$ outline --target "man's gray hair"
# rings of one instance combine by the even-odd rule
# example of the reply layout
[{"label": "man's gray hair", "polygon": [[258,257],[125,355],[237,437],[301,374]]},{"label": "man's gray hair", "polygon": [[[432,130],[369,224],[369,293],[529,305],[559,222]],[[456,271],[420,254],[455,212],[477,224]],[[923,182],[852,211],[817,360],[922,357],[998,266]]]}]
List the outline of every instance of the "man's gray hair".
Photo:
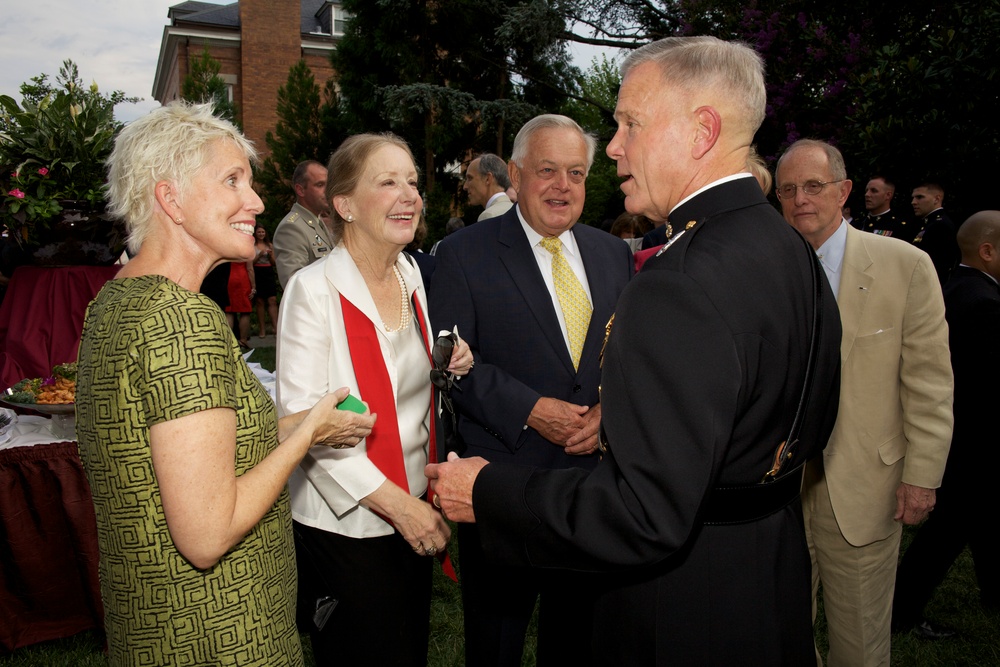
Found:
[{"label": "man's gray hair", "polygon": [[847,180],[847,173],[845,163],[842,154],[835,146],[823,141],[812,139],[800,139],[789,146],[777,161],[776,170],[776,175],[780,167],[786,158],[794,151],[805,148],[816,148],[822,151],[826,154],[831,175],[833,181]]},{"label": "man's gray hair", "polygon": [[257,154],[253,145],[233,124],[214,115],[212,104],[192,104],[185,102],[175,102],[156,109],[127,125],[117,137],[113,151],[107,161],[109,183],[107,191],[108,213],[126,223],[128,249],[133,254],[137,253],[153,227],[154,191],[157,182],[170,181],[175,184],[182,198],[192,179],[207,164],[214,142],[231,141],[252,164],[256,162]]},{"label": "man's gray hair", "polygon": [[494,154],[490,153],[484,153],[473,158],[479,160],[478,167],[478,171],[481,176],[488,174],[492,176],[494,180],[503,191],[511,186],[506,163],[501,158]]},{"label": "man's gray hair", "polygon": [[622,79],[634,68],[647,62],[653,62],[657,64],[665,81],[693,93],[705,87],[713,87],[733,99],[733,106],[740,112],[736,122],[742,121],[748,143],[763,121],[766,108],[766,91],[764,81],[764,62],[758,53],[745,43],[736,41],[725,41],[709,36],[669,37],[648,44],[632,52],[623,62],[620,68]]},{"label": "man's gray hair", "polygon": [[528,150],[528,145],[533,134],[542,129],[571,129],[577,131],[585,142],[587,153],[587,171],[589,172],[593,162],[596,149],[596,140],[593,135],[586,132],[572,119],[563,115],[549,114],[544,114],[531,119],[518,131],[514,141],[511,159],[518,167],[523,167],[523,162]]}]

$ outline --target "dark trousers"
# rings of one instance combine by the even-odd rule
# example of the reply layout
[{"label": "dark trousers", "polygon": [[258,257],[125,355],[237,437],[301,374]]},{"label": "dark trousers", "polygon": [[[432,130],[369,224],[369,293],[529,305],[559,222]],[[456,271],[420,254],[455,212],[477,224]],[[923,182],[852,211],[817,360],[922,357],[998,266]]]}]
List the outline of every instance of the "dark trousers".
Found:
[{"label": "dark trousers", "polygon": [[537,599],[539,606],[536,663],[540,667],[570,665],[582,667],[592,664],[591,643],[593,616],[594,592],[585,575],[552,570],[540,570],[507,567],[489,561],[481,546],[478,529],[474,524],[459,524],[458,529],[459,551],[465,630],[466,667],[517,667],[521,665],[526,631]]},{"label": "dark trousers", "polygon": [[972,554],[982,601],[985,606],[1000,610],[1000,552],[994,544],[993,525],[984,518],[989,516],[989,504],[981,504],[986,498],[974,498],[974,489],[959,489],[957,484],[950,484],[951,489],[939,489],[937,505],[905,552],[897,571],[892,614],[894,630],[906,630],[921,621],[926,605],[956,559],[968,543]]},{"label": "dark trousers", "polygon": [[354,539],[296,523],[294,529],[299,580],[300,623],[304,614],[311,619],[317,601],[329,596],[339,601],[322,630],[307,621],[317,666],[342,665],[382,667],[391,666],[425,666],[427,661],[432,567],[433,558],[417,555],[398,533],[383,537]]}]

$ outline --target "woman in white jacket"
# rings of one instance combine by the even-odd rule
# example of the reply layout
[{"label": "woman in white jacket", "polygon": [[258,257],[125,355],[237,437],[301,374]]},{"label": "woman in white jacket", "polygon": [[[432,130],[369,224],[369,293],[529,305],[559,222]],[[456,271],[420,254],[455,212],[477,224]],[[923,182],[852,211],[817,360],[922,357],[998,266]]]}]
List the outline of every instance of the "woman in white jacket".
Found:
[{"label": "woman in white jacket", "polygon": [[[315,448],[291,478],[292,504],[300,578],[300,610],[313,615],[311,633],[317,664],[426,665],[432,556],[445,551],[450,535],[448,525],[431,502],[423,466],[436,459],[433,390],[430,380],[432,334],[420,272],[402,250],[412,239],[423,209],[412,154],[404,141],[392,135],[365,134],[348,138],[330,159],[327,189],[338,245],[323,259],[297,272],[285,288],[280,309],[277,356],[279,405],[281,412],[294,413],[334,388],[346,386],[378,416],[371,434],[357,448],[325,451]],[[448,370],[464,375],[472,366],[472,356],[467,345],[459,341]]]}]

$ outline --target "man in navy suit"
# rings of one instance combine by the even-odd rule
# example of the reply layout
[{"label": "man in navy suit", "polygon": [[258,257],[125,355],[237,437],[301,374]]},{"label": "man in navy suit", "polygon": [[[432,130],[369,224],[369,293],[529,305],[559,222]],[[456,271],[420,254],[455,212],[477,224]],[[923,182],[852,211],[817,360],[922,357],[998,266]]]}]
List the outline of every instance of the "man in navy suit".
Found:
[{"label": "man in navy suit", "polygon": [[897,572],[891,620],[895,631],[913,630],[917,636],[930,639],[950,637],[954,632],[923,619],[924,608],[962,550],[970,546],[984,608],[1000,611],[1000,560],[991,519],[995,502],[994,479],[1000,456],[996,443],[996,410],[1000,403],[1000,386],[994,380],[1000,372],[1000,222],[999,211],[980,211],[969,218],[958,230],[958,242],[963,259],[943,289],[954,379],[954,430],[947,462],[935,509],[905,552]]},{"label": "man in navy suit", "polygon": [[[619,127],[606,152],[617,162],[627,211],[671,224],[673,233],[659,256],[651,258],[621,293],[603,357],[601,388],[601,440],[607,451],[594,471],[517,466],[470,457],[427,467],[443,510],[451,520],[476,523],[484,548],[497,560],[536,567],[594,572],[595,618],[578,615],[580,641],[591,643],[593,663],[611,665],[802,665],[815,661],[810,614],[810,564],[798,494],[803,460],[817,455],[830,435],[836,415],[841,331],[836,302],[810,247],[767,202],[757,181],[746,170],[750,144],[764,116],[766,99],[761,58],[750,47],[709,37],[671,37],[634,50],[624,62],[615,116]],[[768,477],[776,459],[786,465]],[[476,379],[478,364],[461,383]],[[785,453],[782,441],[796,445]]]},{"label": "man in navy suit", "polygon": [[[475,372],[457,382],[451,394],[458,413],[458,432],[467,454],[491,461],[559,469],[575,467],[590,470],[596,465],[601,406],[599,402],[600,354],[606,326],[620,294],[633,272],[628,244],[598,229],[576,224],[584,205],[585,180],[594,158],[595,140],[565,116],[543,115],[530,120],[517,134],[508,168],[519,203],[504,215],[479,222],[446,238],[438,247],[438,262],[429,304],[435,328],[449,330],[456,326],[475,354]],[[586,643],[578,637],[580,618],[589,621],[592,591],[571,577],[491,564],[485,559],[475,525],[459,526],[459,544],[466,632],[466,665],[521,665],[525,630],[540,594],[538,664],[574,664],[574,658],[587,659]],[[559,292],[555,254],[544,247],[548,239],[558,239],[557,247],[586,298],[589,324],[568,313]]]}]

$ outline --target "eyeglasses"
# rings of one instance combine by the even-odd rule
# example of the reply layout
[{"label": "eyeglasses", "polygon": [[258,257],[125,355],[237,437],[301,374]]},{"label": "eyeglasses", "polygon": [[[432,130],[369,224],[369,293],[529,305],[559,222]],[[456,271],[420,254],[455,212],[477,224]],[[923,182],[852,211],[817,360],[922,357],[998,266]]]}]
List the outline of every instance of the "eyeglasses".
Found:
[{"label": "eyeglasses", "polygon": [[800,186],[793,184],[786,184],[781,186],[776,189],[777,196],[781,199],[791,199],[795,197],[798,188],[801,188],[804,194],[811,196],[819,195],[827,185],[834,184],[842,182],[847,179],[841,179],[839,180],[826,182],[816,181],[808,181]]}]

